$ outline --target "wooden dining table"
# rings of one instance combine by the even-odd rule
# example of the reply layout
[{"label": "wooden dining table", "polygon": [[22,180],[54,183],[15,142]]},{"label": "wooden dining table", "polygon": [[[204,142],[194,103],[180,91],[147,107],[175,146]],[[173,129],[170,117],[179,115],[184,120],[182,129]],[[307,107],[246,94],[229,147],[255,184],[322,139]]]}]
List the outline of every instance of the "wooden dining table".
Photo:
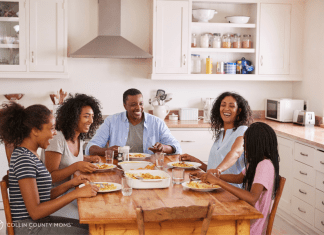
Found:
[{"label": "wooden dining table", "polygon": [[[169,208],[181,206],[206,205],[210,202],[214,202],[216,206],[213,213],[211,222],[207,234],[250,234],[250,220],[262,218],[264,216],[252,206],[221,188],[210,192],[200,192],[186,189],[180,184],[172,184],[172,180],[168,188],[142,189],[133,189],[131,196],[123,196],[121,190],[117,191],[105,193],[98,193],[97,196],[90,198],[78,198],[78,204],[79,218],[80,224],[89,224],[89,234],[95,235],[114,234],[138,234],[136,215],[135,208],[141,206],[143,210],[148,209]],[[179,235],[184,234],[200,234],[200,229],[202,224],[202,220],[197,220],[152,222],[145,224],[145,230],[146,234],[175,234]],[[121,183],[123,172],[117,169],[113,169],[106,172],[87,174],[92,182],[108,182]],[[172,169],[168,167],[167,163],[171,161],[173,157],[165,157],[163,170],[172,176]],[[187,169],[185,172],[185,181],[189,181],[189,174],[201,169],[191,170]],[[146,161],[153,161],[147,157]],[[81,174],[76,171],[76,175]]]}]

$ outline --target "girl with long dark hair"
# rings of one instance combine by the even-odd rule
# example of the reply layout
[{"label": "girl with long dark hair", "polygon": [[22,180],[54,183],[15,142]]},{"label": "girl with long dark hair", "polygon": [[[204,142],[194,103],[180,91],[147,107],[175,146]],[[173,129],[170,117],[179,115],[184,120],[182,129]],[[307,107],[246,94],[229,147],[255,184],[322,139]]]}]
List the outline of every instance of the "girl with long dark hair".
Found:
[{"label": "girl with long dark hair", "polygon": [[[245,168],[241,173],[236,175],[232,174],[223,174],[218,177],[211,173],[199,175],[202,181],[212,184],[217,184],[237,197],[249,203],[262,213],[264,217],[262,219],[252,220],[250,232],[252,234],[265,234],[268,221],[268,217],[271,211],[271,205],[274,198],[279,187],[279,159],[277,138],[273,129],[267,124],[261,122],[257,122],[252,124],[246,131],[244,135]],[[243,183],[244,189],[239,189],[228,183]]]},{"label": "girl with long dark hair", "polygon": [[[81,175],[55,188],[52,188],[52,179],[50,174],[38,156],[37,151],[39,147],[46,149],[49,144],[49,140],[56,134],[54,117],[48,108],[42,105],[33,105],[26,108],[16,103],[8,105],[3,105],[0,115],[0,142],[5,142],[9,144],[13,144],[15,148],[11,156],[9,168],[9,185],[10,205],[15,234],[88,234],[88,226],[80,225],[77,220],[61,217],[49,216],[54,212],[58,210],[74,200],[83,197],[92,197],[96,195],[99,190],[97,186],[88,184],[84,187],[78,188],[72,192],[59,197],[68,190],[88,181],[87,177]],[[63,227],[53,226],[60,223],[67,225]]]}]

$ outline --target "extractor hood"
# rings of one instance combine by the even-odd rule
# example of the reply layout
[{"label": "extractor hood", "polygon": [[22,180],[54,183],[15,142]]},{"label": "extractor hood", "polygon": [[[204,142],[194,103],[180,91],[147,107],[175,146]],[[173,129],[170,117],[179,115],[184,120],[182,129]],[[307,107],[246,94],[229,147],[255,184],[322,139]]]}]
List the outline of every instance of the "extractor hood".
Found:
[{"label": "extractor hood", "polygon": [[99,35],[94,39],[70,55],[71,57],[78,58],[132,58],[136,59],[145,58],[152,58],[152,55],[144,51],[140,48],[127,40],[121,36],[121,0],[99,0]]}]

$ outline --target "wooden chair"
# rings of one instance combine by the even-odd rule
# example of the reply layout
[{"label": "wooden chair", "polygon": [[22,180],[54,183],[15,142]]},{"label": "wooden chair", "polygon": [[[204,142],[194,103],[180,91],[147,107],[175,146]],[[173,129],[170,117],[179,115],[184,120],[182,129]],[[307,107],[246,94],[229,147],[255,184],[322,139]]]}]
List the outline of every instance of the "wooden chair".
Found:
[{"label": "wooden chair", "polygon": [[2,180],[1,183],[1,191],[3,202],[5,214],[7,226],[8,235],[14,235],[14,229],[12,226],[13,221],[12,220],[11,211],[9,202],[8,191],[7,191],[9,186],[8,177],[8,175],[5,175]]},{"label": "wooden chair", "polygon": [[5,150],[8,162],[8,166],[9,166],[11,157],[11,155],[14,149],[14,145],[13,144],[9,144],[5,142],[4,145],[5,143]]},{"label": "wooden chair", "polygon": [[201,235],[207,234],[207,232],[215,206],[215,203],[210,203],[206,206],[191,206],[185,207],[185,206],[170,208],[164,208],[152,210],[144,210],[140,207],[136,207],[137,222],[139,233],[141,235],[145,235],[145,229],[144,222],[156,222],[169,220],[184,219],[203,219],[203,222],[201,230]]},{"label": "wooden chair", "polygon": [[269,235],[271,235],[273,224],[279,202],[280,199],[282,194],[286,179],[286,178],[279,176],[280,181],[279,182],[279,187],[276,193],[276,194],[272,208],[269,218],[266,234]]}]

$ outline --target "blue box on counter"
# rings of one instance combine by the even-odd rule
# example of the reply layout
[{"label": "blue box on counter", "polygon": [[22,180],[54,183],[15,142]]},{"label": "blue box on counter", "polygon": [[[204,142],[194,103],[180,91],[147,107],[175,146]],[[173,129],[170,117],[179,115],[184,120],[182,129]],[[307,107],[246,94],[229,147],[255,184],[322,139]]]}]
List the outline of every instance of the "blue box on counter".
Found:
[{"label": "blue box on counter", "polygon": [[236,63],[228,63],[230,62],[224,64],[224,68],[225,74],[236,74]]}]

